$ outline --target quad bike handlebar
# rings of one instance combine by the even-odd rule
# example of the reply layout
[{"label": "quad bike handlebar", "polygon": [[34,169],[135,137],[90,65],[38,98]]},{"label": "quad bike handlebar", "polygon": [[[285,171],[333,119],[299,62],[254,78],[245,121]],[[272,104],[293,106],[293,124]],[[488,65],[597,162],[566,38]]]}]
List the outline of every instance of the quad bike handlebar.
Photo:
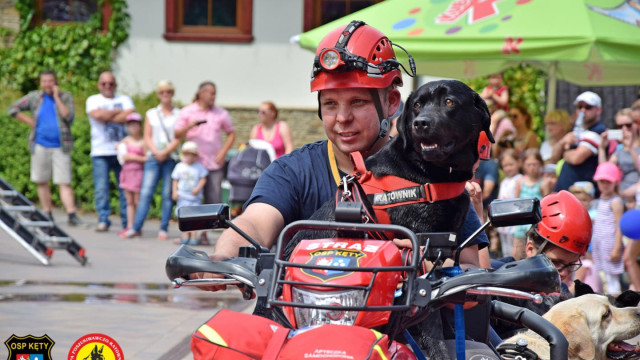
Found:
[{"label": "quad bike handlebar", "polygon": [[[270,253],[247,235],[235,227],[229,219],[229,207],[222,204],[185,207],[178,210],[181,230],[194,230],[206,228],[233,228],[253,245],[241,251],[241,256],[220,261],[212,261],[205,252],[191,249],[184,245],[167,259],[166,273],[175,286],[238,285],[243,291],[245,299],[252,298],[254,290],[260,298],[266,299],[267,307],[302,307],[340,311],[394,311],[400,314],[402,327],[417,323],[446,304],[456,303],[460,304],[468,301],[491,302],[490,295],[506,296],[530,299],[538,303],[542,299],[540,295],[531,293],[549,293],[558,291],[560,287],[559,275],[555,267],[547,257],[542,255],[517,261],[497,269],[471,269],[452,277],[433,272],[420,276],[418,269],[423,260],[439,259],[442,253],[457,254],[490,223],[505,226],[534,223],[540,220],[540,210],[538,201],[533,199],[492,202],[490,208],[489,221],[462,243],[445,244],[435,241],[425,243],[422,251],[412,251],[409,263],[402,266],[390,266],[385,269],[355,266],[340,266],[295,263],[281,257],[285,244],[293,235],[302,230],[324,230],[356,232],[391,232],[411,241],[412,249],[419,249],[425,234],[416,234],[403,226],[326,221],[298,221],[286,226],[278,237],[275,253]],[[294,285],[341,288],[337,285],[298,283],[284,280],[284,270],[293,267],[326,271],[372,272],[395,271],[404,273],[402,290],[392,306],[344,306],[294,303],[281,300],[277,295],[284,285]],[[542,335],[550,343],[552,359],[565,359],[568,346],[566,340],[552,324],[529,310],[494,301],[490,303],[493,316],[508,321],[519,323]],[[204,272],[219,274],[223,278],[189,280],[189,273]]]}]

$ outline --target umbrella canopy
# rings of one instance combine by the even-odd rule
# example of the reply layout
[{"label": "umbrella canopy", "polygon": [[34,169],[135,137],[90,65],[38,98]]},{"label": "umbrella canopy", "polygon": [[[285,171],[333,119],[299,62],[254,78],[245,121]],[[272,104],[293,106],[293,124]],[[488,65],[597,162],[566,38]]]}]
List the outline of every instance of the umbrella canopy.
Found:
[{"label": "umbrella canopy", "polygon": [[[314,51],[324,35],[337,27],[346,25],[351,20],[362,20],[384,32],[392,41],[406,48],[416,61],[418,74],[457,78],[470,78],[494,73],[525,62],[548,73],[550,78],[550,92],[554,91],[556,78],[572,82],[583,86],[628,85],[640,84],[640,0],[423,0],[387,0],[302,34],[299,45]],[[396,52],[400,58],[405,55],[400,50]],[[547,94],[554,99],[556,94]]]}]

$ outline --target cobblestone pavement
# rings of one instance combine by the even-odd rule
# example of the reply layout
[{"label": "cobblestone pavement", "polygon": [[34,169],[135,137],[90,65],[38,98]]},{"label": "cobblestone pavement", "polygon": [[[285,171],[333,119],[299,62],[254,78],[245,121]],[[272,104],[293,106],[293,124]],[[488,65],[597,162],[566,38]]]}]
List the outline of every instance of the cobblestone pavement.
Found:
[{"label": "cobblestone pavement", "polygon": [[[143,359],[178,360],[192,358],[189,346],[191,333],[222,307],[247,311],[253,305],[242,300],[239,291],[211,293],[189,288],[171,289],[164,267],[166,259],[177,247],[172,240],[156,240],[159,221],[146,221],[142,238],[120,239],[117,235],[120,227],[113,226],[107,233],[98,233],[93,230],[96,223],[96,215],[84,214],[80,217],[88,224],[84,227],[68,227],[65,220],[58,224],[85,248],[89,262],[83,266],[63,250],[55,250],[48,266],[43,265],[6,233],[0,229],[0,341],[4,342],[13,334],[20,336],[32,335],[38,337],[46,334],[53,339],[52,358],[56,360],[67,359],[68,352],[76,340],[89,333],[101,333],[113,338],[122,348],[125,359]],[[170,239],[178,237],[177,223],[170,224]],[[0,344],[0,360],[8,357],[8,348]],[[215,240],[220,233],[210,230],[208,239]],[[213,246],[197,246],[200,250],[211,252]],[[65,219],[65,214],[56,211],[55,219]],[[114,226],[120,220],[112,216]]]}]

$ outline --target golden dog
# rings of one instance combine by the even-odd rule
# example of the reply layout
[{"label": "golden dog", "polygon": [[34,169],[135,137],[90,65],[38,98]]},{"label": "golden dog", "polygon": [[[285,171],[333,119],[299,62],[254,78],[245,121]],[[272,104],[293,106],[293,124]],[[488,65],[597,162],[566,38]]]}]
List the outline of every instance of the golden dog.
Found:
[{"label": "golden dog", "polygon": [[[588,294],[564,301],[553,306],[543,317],[555,325],[565,336],[569,344],[569,360],[575,360],[635,359],[640,358],[640,348],[623,342],[640,334],[640,310],[636,307],[630,307],[618,308],[613,305],[606,296],[594,294]],[[515,343],[518,338],[523,338],[527,340],[529,349],[537,353],[541,359],[549,359],[549,347],[547,341],[532,331],[525,331],[504,341],[508,343]]]}]

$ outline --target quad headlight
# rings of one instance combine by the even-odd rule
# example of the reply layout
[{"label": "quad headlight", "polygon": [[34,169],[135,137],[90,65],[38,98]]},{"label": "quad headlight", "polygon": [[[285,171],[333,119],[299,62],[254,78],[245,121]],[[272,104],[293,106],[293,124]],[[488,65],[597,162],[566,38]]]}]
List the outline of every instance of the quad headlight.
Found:
[{"label": "quad headlight", "polygon": [[[292,292],[293,302],[310,304],[336,306],[364,306],[364,290],[323,291],[323,292],[293,287]],[[360,311],[329,310],[295,307],[294,312],[298,328],[327,324],[353,325]]]}]

